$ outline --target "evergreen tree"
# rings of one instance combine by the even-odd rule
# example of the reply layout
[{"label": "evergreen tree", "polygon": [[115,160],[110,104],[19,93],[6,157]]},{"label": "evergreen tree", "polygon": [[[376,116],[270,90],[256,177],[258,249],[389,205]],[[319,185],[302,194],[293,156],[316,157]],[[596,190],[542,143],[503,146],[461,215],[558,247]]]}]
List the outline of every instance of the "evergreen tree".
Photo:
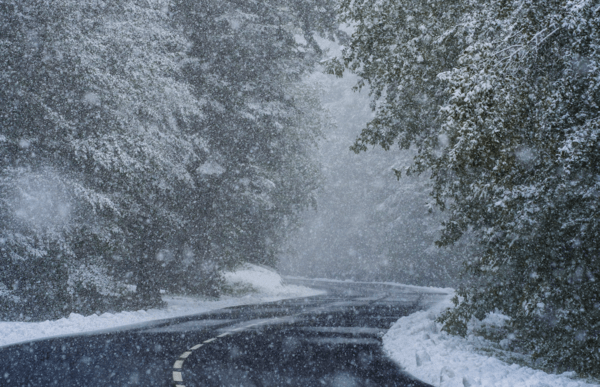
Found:
[{"label": "evergreen tree", "polygon": [[[367,144],[380,144],[386,149],[396,142],[403,148],[415,146],[418,153],[409,172],[430,170],[434,182],[433,195],[448,212],[440,244],[453,244],[468,230],[478,239],[484,252],[467,266],[474,280],[459,291],[458,306],[445,316],[446,329],[462,334],[471,315],[480,318],[497,309],[510,316],[517,337],[514,346],[538,356],[542,365],[596,374],[600,364],[598,262],[598,90],[598,8],[593,1],[504,1],[496,3],[476,2],[414,2],[397,0],[386,2],[344,2],[341,9],[344,20],[357,23],[356,32],[343,57],[345,66],[357,72],[371,86],[376,116],[356,142],[355,150],[365,150]],[[340,72],[342,62],[330,62],[330,72]]]},{"label": "evergreen tree", "polygon": [[[32,0],[2,2],[0,27],[2,60],[0,79],[0,152],[2,195],[1,247],[3,298],[19,303],[24,314],[65,313],[71,308],[85,308],[86,301],[77,307],[74,302],[84,293],[97,294],[89,302],[99,302],[104,278],[110,283],[111,255],[118,254],[136,262],[134,271],[143,283],[146,262],[156,253],[149,239],[160,240],[169,228],[178,224],[178,216],[165,204],[172,192],[193,183],[184,165],[199,156],[200,149],[194,143],[195,135],[185,133],[186,124],[200,113],[200,103],[177,77],[186,42],[169,24],[163,2],[141,3],[129,1],[108,4],[92,1],[61,1],[51,3]],[[106,273],[102,278],[80,274],[85,272]],[[152,227],[159,220],[160,228]]]},{"label": "evergreen tree", "polygon": [[[600,363],[599,313],[600,287],[595,283],[600,271],[598,243],[598,196],[594,194],[598,187],[598,88],[597,84],[599,55],[598,44],[600,15],[592,2],[543,1],[535,2],[514,1],[487,7],[486,12],[476,16],[480,24],[476,30],[475,41],[463,54],[458,68],[441,76],[448,81],[452,97],[443,111],[448,115],[443,127],[450,139],[450,152],[444,161],[453,173],[456,183],[444,182],[440,194],[454,198],[452,217],[459,231],[469,226],[475,227],[486,250],[480,259],[472,262],[468,269],[481,281],[461,290],[462,300],[456,310],[448,316],[455,329],[465,325],[462,316],[481,316],[497,307],[512,317],[513,325],[522,341],[516,344],[542,358],[541,363],[561,370],[572,369],[587,373],[597,373]],[[448,241],[454,240],[456,234],[448,233]]]},{"label": "evergreen tree", "polygon": [[[2,63],[0,71],[0,185],[2,189],[0,236],[0,302],[8,315],[17,310],[33,318],[59,316],[72,311],[87,313],[111,307],[160,306],[160,288],[218,294],[219,271],[245,260],[274,264],[275,252],[285,234],[284,227],[292,223],[300,210],[311,203],[318,170],[310,155],[323,120],[316,101],[299,82],[320,56],[312,33],[328,34],[336,29],[329,1],[242,4],[204,1],[184,2],[127,0],[114,3],[63,0],[51,3],[35,0],[1,2],[0,22]],[[137,285],[137,299],[123,302],[120,287],[124,282]]]},{"label": "evergreen tree", "polygon": [[[324,118],[314,92],[301,85],[302,77],[312,69],[322,55],[313,37],[315,33],[332,35],[336,28],[332,1],[294,2],[265,1],[248,3],[213,1],[182,1],[175,2],[173,9],[176,23],[181,26],[192,43],[189,51],[190,59],[185,69],[186,78],[193,86],[197,96],[208,101],[203,108],[203,118],[195,127],[196,133],[206,139],[211,152],[195,172],[196,191],[189,193],[188,215],[191,228],[179,236],[187,247],[179,250],[179,254],[188,254],[187,264],[178,270],[174,267],[169,282],[174,286],[195,291],[184,283],[200,283],[198,276],[210,277],[216,275],[215,271],[246,261],[262,264],[275,265],[277,252],[287,232],[301,210],[313,202],[313,193],[317,186],[318,167],[311,156]],[[173,258],[172,264],[181,261]]]}]

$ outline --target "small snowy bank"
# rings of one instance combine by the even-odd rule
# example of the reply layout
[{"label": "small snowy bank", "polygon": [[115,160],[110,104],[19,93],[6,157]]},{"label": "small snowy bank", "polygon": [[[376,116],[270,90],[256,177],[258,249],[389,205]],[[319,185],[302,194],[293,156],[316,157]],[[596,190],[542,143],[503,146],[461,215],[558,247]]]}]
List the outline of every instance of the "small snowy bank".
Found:
[{"label": "small snowy bank", "polygon": [[281,277],[275,272],[262,267],[247,264],[235,272],[226,273],[225,278],[229,286],[235,289],[242,288],[255,290],[255,292],[239,297],[223,296],[218,300],[212,301],[189,297],[163,297],[168,304],[167,308],[133,311],[135,312],[106,313],[99,315],[84,316],[77,314],[72,314],[68,317],[57,320],[31,323],[21,322],[0,322],[0,346],[47,337],[80,333],[107,329],[169,318],[206,312],[211,310],[234,306],[276,301],[289,298],[306,297],[320,294],[323,292],[301,286],[291,285],[284,285]]},{"label": "small snowy bank", "polygon": [[422,381],[441,387],[473,387],[477,386],[490,387],[572,387],[598,386],[571,377],[570,373],[557,375],[514,364],[510,365],[494,357],[484,355],[480,352],[489,344],[482,338],[472,335],[466,338],[456,337],[440,331],[441,325],[434,321],[444,309],[452,306],[451,299],[454,294],[450,294],[444,300],[425,311],[421,311],[399,319],[383,338],[384,349],[389,356],[403,367],[406,371]]}]

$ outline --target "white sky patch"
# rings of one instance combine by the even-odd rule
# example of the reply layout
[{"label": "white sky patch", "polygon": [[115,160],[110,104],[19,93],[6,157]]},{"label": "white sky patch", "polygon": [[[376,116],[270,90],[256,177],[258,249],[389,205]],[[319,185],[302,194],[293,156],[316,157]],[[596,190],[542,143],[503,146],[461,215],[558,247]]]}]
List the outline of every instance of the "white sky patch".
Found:
[{"label": "white sky patch", "polygon": [[449,142],[449,137],[445,134],[441,134],[439,135],[438,136],[438,141],[440,145],[440,146],[444,148],[448,146],[450,141]]},{"label": "white sky patch", "polygon": [[230,26],[232,29],[237,30],[239,29],[240,25],[241,24],[239,20],[233,18],[229,20]]},{"label": "white sky patch", "polygon": [[515,152],[515,156],[516,156],[518,160],[524,164],[530,164],[530,163],[534,162],[537,157],[537,152],[533,149],[529,147],[522,146]]},{"label": "white sky patch", "polygon": [[31,144],[30,140],[26,139],[20,139],[19,142],[19,147],[23,149],[29,148]]}]

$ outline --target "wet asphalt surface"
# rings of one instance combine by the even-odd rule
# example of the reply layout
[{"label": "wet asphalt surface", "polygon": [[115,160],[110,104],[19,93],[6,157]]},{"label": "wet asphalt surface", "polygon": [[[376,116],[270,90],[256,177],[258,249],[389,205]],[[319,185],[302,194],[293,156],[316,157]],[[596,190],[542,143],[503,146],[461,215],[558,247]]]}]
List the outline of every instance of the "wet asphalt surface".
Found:
[{"label": "wet asphalt surface", "polygon": [[0,348],[0,386],[234,386],[238,387],[295,386],[309,387],[316,386],[429,386],[405,373],[382,352],[381,339],[390,326],[399,318],[423,308],[440,296],[434,293],[424,293],[407,288],[376,284],[339,283],[288,279],[287,281],[327,290],[326,295],[223,309],[201,314],[142,324],[123,329],[43,340]]}]

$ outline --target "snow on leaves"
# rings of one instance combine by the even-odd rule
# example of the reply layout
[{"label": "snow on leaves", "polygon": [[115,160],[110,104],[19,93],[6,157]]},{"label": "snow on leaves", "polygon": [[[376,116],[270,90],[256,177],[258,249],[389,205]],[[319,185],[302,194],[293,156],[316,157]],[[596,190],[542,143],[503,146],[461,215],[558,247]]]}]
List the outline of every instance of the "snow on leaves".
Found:
[{"label": "snow on leaves", "polygon": [[[451,324],[498,309],[511,316],[515,329],[529,341],[521,349],[542,356],[541,364],[550,364],[595,374],[600,364],[599,314],[590,312],[598,303],[600,289],[595,281],[600,267],[598,193],[599,66],[600,11],[594,1],[552,1],[453,2],[367,1],[342,3],[342,18],[356,24],[356,33],[343,55],[344,64],[371,85],[376,116],[356,142],[355,151],[365,150],[367,144],[378,144],[387,149],[394,143],[405,149],[415,145],[418,152],[412,171],[431,170],[434,183],[433,196],[450,212],[440,244],[454,243],[468,230],[474,230],[486,253],[469,265],[469,272],[475,277],[473,285],[462,289],[463,300],[447,322]],[[448,140],[440,146],[440,135]]]},{"label": "snow on leaves", "polygon": [[[86,270],[101,277],[137,284],[140,305],[160,305],[159,289],[172,279],[167,269],[179,266],[184,251],[194,251],[194,267],[183,266],[190,289],[201,292],[202,283],[218,283],[218,269],[234,264],[250,250],[253,259],[271,259],[282,225],[309,203],[316,184],[313,162],[308,158],[320,125],[320,114],[308,111],[316,106],[308,94],[295,93],[295,85],[320,57],[310,37],[305,44],[296,43],[292,35],[334,34],[335,30],[331,1],[295,2],[269,1],[247,4],[206,1],[194,2],[162,0],[105,2],[93,0],[76,1],[8,0],[0,8],[0,214],[1,262],[0,282],[22,296],[24,314],[35,314],[40,301],[48,305],[38,313],[47,317],[67,313],[70,308],[82,307],[80,296],[95,294],[90,309],[107,286],[88,280]],[[27,269],[36,264],[48,271],[47,285]],[[157,260],[159,251],[169,251],[169,259]],[[44,289],[55,285],[57,291],[45,297]],[[1,311],[14,308],[0,299]],[[238,189],[241,181],[249,181],[244,189]]]}]

